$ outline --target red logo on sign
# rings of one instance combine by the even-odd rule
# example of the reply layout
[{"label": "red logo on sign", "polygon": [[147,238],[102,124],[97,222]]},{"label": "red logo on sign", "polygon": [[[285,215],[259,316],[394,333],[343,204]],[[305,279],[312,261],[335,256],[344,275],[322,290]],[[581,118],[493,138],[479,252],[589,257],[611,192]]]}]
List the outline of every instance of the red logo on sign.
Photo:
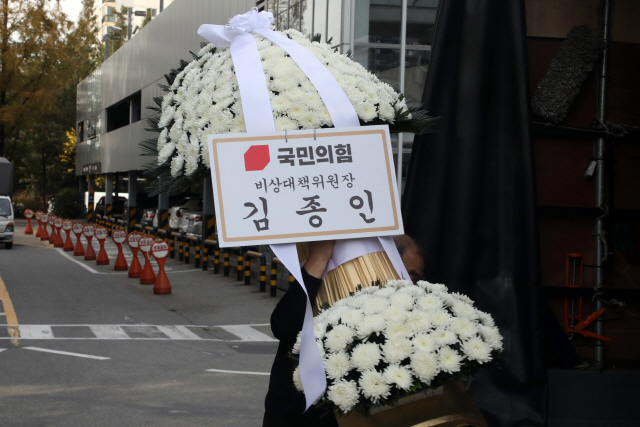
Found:
[{"label": "red logo on sign", "polygon": [[263,170],[269,164],[270,160],[269,149],[268,145],[254,145],[249,148],[244,154],[245,166],[245,171],[259,171]]}]

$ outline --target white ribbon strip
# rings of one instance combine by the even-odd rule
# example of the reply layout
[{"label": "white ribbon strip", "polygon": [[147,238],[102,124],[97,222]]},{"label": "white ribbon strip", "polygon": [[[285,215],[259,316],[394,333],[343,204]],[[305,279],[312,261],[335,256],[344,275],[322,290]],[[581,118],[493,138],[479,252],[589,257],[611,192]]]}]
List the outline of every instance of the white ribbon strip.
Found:
[{"label": "white ribbon strip", "polygon": [[276,256],[285,266],[291,273],[301,286],[307,296],[305,315],[302,329],[299,362],[301,379],[305,393],[306,406],[307,410],[324,391],[326,387],[326,376],[324,370],[322,359],[315,341],[313,315],[308,293],[302,278],[301,268],[299,264],[296,246],[293,242],[283,244],[272,244],[270,246]]},{"label": "white ribbon strip", "polygon": [[[231,54],[238,82],[242,102],[246,128],[248,133],[270,132],[275,130],[269,94],[263,69],[255,41],[251,33],[257,33],[268,39],[285,50],[307,76],[320,95],[331,117],[335,127],[359,126],[359,119],[353,105],[328,69],[309,51],[295,42],[269,29],[273,21],[273,15],[268,12],[258,12],[256,7],[245,14],[236,16],[230,20],[227,26],[202,24],[197,33],[220,48],[230,47]],[[295,244],[275,244],[270,246],[274,253],[297,280],[307,296],[305,315],[301,336],[300,359],[300,374],[305,394],[307,410],[324,391],[326,387],[326,377],[321,357],[315,341],[312,310],[307,291],[303,281],[299,261]],[[409,277],[392,239],[388,236],[377,240],[373,239],[342,240],[337,242],[330,265],[336,266],[362,255],[384,249],[401,277],[405,278]]]}]

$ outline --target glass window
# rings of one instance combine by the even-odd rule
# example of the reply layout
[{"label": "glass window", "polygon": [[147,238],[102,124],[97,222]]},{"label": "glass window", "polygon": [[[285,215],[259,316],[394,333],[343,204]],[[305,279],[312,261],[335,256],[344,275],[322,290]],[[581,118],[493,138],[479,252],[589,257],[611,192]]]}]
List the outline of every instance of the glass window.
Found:
[{"label": "glass window", "polygon": [[359,46],[355,45],[353,59],[379,78],[392,86],[394,90],[399,91],[400,77],[400,49],[374,48]]},{"label": "glass window", "polygon": [[416,0],[409,2],[407,10],[407,24],[406,45],[429,45],[432,43],[435,29],[435,24],[437,12],[438,0]]},{"label": "glass window", "polygon": [[412,106],[416,106],[420,104],[422,99],[428,66],[430,58],[430,50],[415,50],[407,49],[405,56],[405,87],[404,93],[406,97],[407,105]]},{"label": "glass window", "polygon": [[372,43],[401,44],[401,32],[402,0],[356,0],[354,21],[354,39],[355,43]]},{"label": "glass window", "polygon": [[313,30],[313,0],[301,0],[302,15],[302,19],[300,31],[306,35],[312,36]]},{"label": "glass window", "polygon": [[314,34],[321,34],[321,41],[327,41],[327,19],[326,12],[327,4],[327,0],[314,0],[314,11],[313,30]]}]

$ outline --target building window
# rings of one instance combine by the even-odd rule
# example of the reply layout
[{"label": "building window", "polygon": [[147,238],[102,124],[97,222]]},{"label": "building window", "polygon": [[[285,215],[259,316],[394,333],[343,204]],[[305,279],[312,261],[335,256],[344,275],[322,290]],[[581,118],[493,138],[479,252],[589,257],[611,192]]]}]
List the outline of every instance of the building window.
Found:
[{"label": "building window", "polygon": [[107,127],[106,132],[110,132],[136,122],[140,120],[141,116],[141,92],[139,91],[132,95],[107,108],[106,111]]},{"label": "building window", "polygon": [[323,42],[330,42],[332,46],[340,45],[341,35],[342,0],[259,0],[255,3],[260,10],[266,10],[272,13],[274,17],[274,25],[277,30],[282,31],[292,28],[301,32],[309,36],[320,34],[320,40]]},{"label": "building window", "polygon": [[84,142],[84,121],[77,123],[76,138],[77,143],[81,143]]}]

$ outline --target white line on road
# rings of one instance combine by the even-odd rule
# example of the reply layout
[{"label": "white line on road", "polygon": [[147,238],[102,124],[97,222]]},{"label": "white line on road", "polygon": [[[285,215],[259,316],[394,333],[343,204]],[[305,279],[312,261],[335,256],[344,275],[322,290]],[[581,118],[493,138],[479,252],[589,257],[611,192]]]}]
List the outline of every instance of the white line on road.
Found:
[{"label": "white line on road", "polygon": [[67,254],[65,253],[63,249],[58,248],[57,251],[62,255],[75,263],[76,263],[89,271],[94,274],[101,274],[101,273],[97,271],[83,263],[73,258]]},{"label": "white line on road", "polygon": [[268,342],[277,341],[277,340],[265,334],[254,329],[250,326],[246,325],[225,325],[221,326],[218,326],[228,332],[237,336],[243,341],[261,341]]},{"label": "white line on road", "polygon": [[4,348],[0,348],[0,352],[2,352],[8,349]]},{"label": "white line on road", "polygon": [[98,326],[88,326],[91,330],[98,339],[128,339],[132,338],[120,327],[115,325],[102,325]]},{"label": "white line on road", "polygon": [[24,349],[51,353],[78,357],[94,359],[101,360],[109,360],[109,357],[105,357],[83,354],[76,353],[54,350],[46,349],[35,347],[23,347]]},{"label": "white line on road", "polygon": [[261,372],[241,371],[224,370],[220,369],[209,369],[205,371],[208,372],[212,372],[227,373],[236,374],[257,375],[265,375],[269,377],[270,373]]},{"label": "white line on road", "polygon": [[6,316],[6,315],[3,311],[2,313],[1,311],[0,316]]},{"label": "white line on road", "polygon": [[20,337],[26,339],[50,339],[54,338],[54,336],[51,327],[47,325],[20,325],[19,327]]},{"label": "white line on road", "polygon": [[202,338],[194,333],[185,326],[157,326],[157,329],[166,335],[171,339],[188,340],[201,340]]}]

